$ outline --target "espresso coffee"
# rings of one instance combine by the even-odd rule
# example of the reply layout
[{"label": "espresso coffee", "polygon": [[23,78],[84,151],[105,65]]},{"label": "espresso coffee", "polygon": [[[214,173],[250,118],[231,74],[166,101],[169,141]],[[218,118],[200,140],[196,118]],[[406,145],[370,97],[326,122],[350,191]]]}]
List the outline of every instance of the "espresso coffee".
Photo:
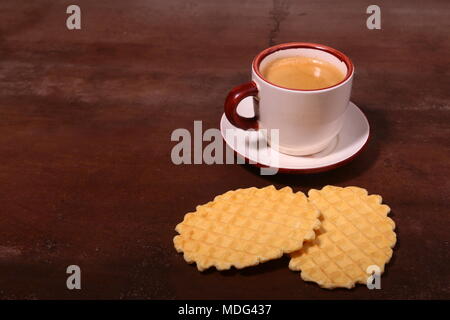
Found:
[{"label": "espresso coffee", "polygon": [[277,85],[291,89],[312,90],[326,88],[334,85],[344,80],[346,75],[334,65],[331,63],[320,59],[300,56],[295,56],[293,57],[282,58],[269,62],[262,72],[263,77],[270,82]]}]

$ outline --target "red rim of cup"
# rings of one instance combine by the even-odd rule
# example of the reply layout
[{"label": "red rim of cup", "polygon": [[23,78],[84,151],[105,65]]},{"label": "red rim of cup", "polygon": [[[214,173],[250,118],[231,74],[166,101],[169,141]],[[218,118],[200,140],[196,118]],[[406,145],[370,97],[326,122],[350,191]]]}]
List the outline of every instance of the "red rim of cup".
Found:
[{"label": "red rim of cup", "polygon": [[[264,81],[276,87],[282,88],[287,90],[303,92],[312,91],[318,91],[332,88],[338,86],[346,81],[350,78],[354,71],[354,67],[352,61],[346,55],[339,51],[333,48],[323,45],[314,43],[300,42],[291,42],[277,45],[270,47],[260,52],[254,59],[252,65],[254,72]],[[264,78],[260,72],[259,69],[260,64],[264,58],[273,53],[281,50],[290,49],[294,49],[297,48],[304,48],[320,50],[328,53],[333,55],[341,61],[345,63],[347,68],[347,73],[344,79],[338,83],[328,87],[317,89],[308,90],[300,89],[295,89],[281,86],[273,83]]]}]

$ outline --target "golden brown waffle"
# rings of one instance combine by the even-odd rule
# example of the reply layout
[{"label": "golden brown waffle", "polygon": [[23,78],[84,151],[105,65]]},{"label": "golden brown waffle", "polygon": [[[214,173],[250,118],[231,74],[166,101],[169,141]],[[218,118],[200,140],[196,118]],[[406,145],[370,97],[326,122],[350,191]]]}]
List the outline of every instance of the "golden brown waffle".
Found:
[{"label": "golden brown waffle", "polygon": [[278,190],[272,186],[259,189],[255,188],[241,189],[227,192],[217,197],[211,202],[197,207],[195,212],[187,213],[181,223],[177,225],[175,230],[180,234],[173,238],[176,251],[184,253],[184,259],[189,263],[196,262],[199,272],[214,266],[219,270],[226,270],[233,266],[239,269],[280,257],[285,253],[289,253],[301,249],[304,241],[314,239],[315,235],[314,230],[320,226],[319,211],[309,203],[306,196],[302,192],[293,193],[292,189],[288,187]]},{"label": "golden brown waffle", "polygon": [[387,216],[390,211],[389,206],[381,204],[382,198],[378,195],[369,195],[365,189],[354,187],[343,188],[331,186],[327,186],[320,190],[309,190],[309,199],[322,213],[321,220],[322,224],[317,233],[316,240],[304,244],[302,249],[292,254],[289,266],[291,270],[301,270],[301,276],[303,280],[316,282],[322,287],[330,289],[338,287],[352,288],[357,283],[366,284],[369,275],[366,271],[368,266],[377,265],[383,273],[385,264],[389,262],[392,255],[392,249],[396,242],[395,223]]}]

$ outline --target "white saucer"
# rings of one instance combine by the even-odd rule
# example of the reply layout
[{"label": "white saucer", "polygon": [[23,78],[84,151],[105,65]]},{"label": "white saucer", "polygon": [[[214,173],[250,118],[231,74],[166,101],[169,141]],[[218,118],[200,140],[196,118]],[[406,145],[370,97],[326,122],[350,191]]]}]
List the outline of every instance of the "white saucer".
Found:
[{"label": "white saucer", "polygon": [[[369,138],[370,127],[367,119],[364,114],[354,103],[350,102],[346,113],[343,127],[338,135],[325,150],[315,154],[307,156],[292,156],[280,153],[273,149],[267,150],[264,157],[259,156],[261,151],[261,145],[260,141],[265,141],[262,133],[255,131],[246,131],[237,128],[230,123],[223,113],[220,124],[220,128],[222,136],[228,146],[238,154],[247,159],[249,163],[261,167],[266,167],[277,168],[279,172],[298,173],[310,173],[326,171],[336,168],[350,161],[358,155],[363,149]],[[252,98],[246,98],[239,104],[238,111],[240,115],[251,117],[253,113],[253,103]],[[236,137],[227,137],[225,133],[229,129],[235,129],[235,134],[238,139],[245,139],[245,144],[239,145],[232,142]]]}]

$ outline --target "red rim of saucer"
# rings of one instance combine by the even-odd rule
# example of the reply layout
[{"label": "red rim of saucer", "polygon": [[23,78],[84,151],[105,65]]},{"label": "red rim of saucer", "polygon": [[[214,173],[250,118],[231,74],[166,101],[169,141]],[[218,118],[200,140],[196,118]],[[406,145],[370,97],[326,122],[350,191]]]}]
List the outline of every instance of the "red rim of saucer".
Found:
[{"label": "red rim of saucer", "polygon": [[[360,108],[356,106],[362,113],[367,121],[368,127],[369,133],[368,131],[368,136],[366,140],[359,150],[357,151],[349,157],[339,162],[324,166],[320,167],[299,169],[278,167],[273,169],[278,169],[277,173],[302,174],[307,174],[318,173],[332,170],[342,166],[350,162],[364,151],[371,137],[370,124],[366,115]],[[238,152],[233,148],[229,145],[222,135],[222,138],[228,147],[232,149],[234,153],[240,156],[246,160],[245,164],[249,164],[261,168],[272,168],[268,166],[252,160]]]},{"label": "red rim of saucer", "polygon": [[[302,42],[293,42],[289,43],[285,43],[273,46],[266,49],[260,52],[254,59],[252,65],[254,72],[264,81],[276,87],[288,90],[295,91],[305,92],[314,91],[319,91],[329,89],[338,86],[346,81],[350,78],[354,71],[354,67],[349,57],[348,57],[343,53],[333,48],[323,45],[314,43]],[[309,90],[305,89],[295,89],[281,86],[273,83],[264,78],[260,72],[259,69],[260,64],[264,58],[273,53],[281,50],[290,49],[294,48],[306,48],[320,50],[328,53],[333,55],[346,64],[347,69],[347,73],[345,78],[341,81],[331,86],[318,89],[313,89]]]}]

